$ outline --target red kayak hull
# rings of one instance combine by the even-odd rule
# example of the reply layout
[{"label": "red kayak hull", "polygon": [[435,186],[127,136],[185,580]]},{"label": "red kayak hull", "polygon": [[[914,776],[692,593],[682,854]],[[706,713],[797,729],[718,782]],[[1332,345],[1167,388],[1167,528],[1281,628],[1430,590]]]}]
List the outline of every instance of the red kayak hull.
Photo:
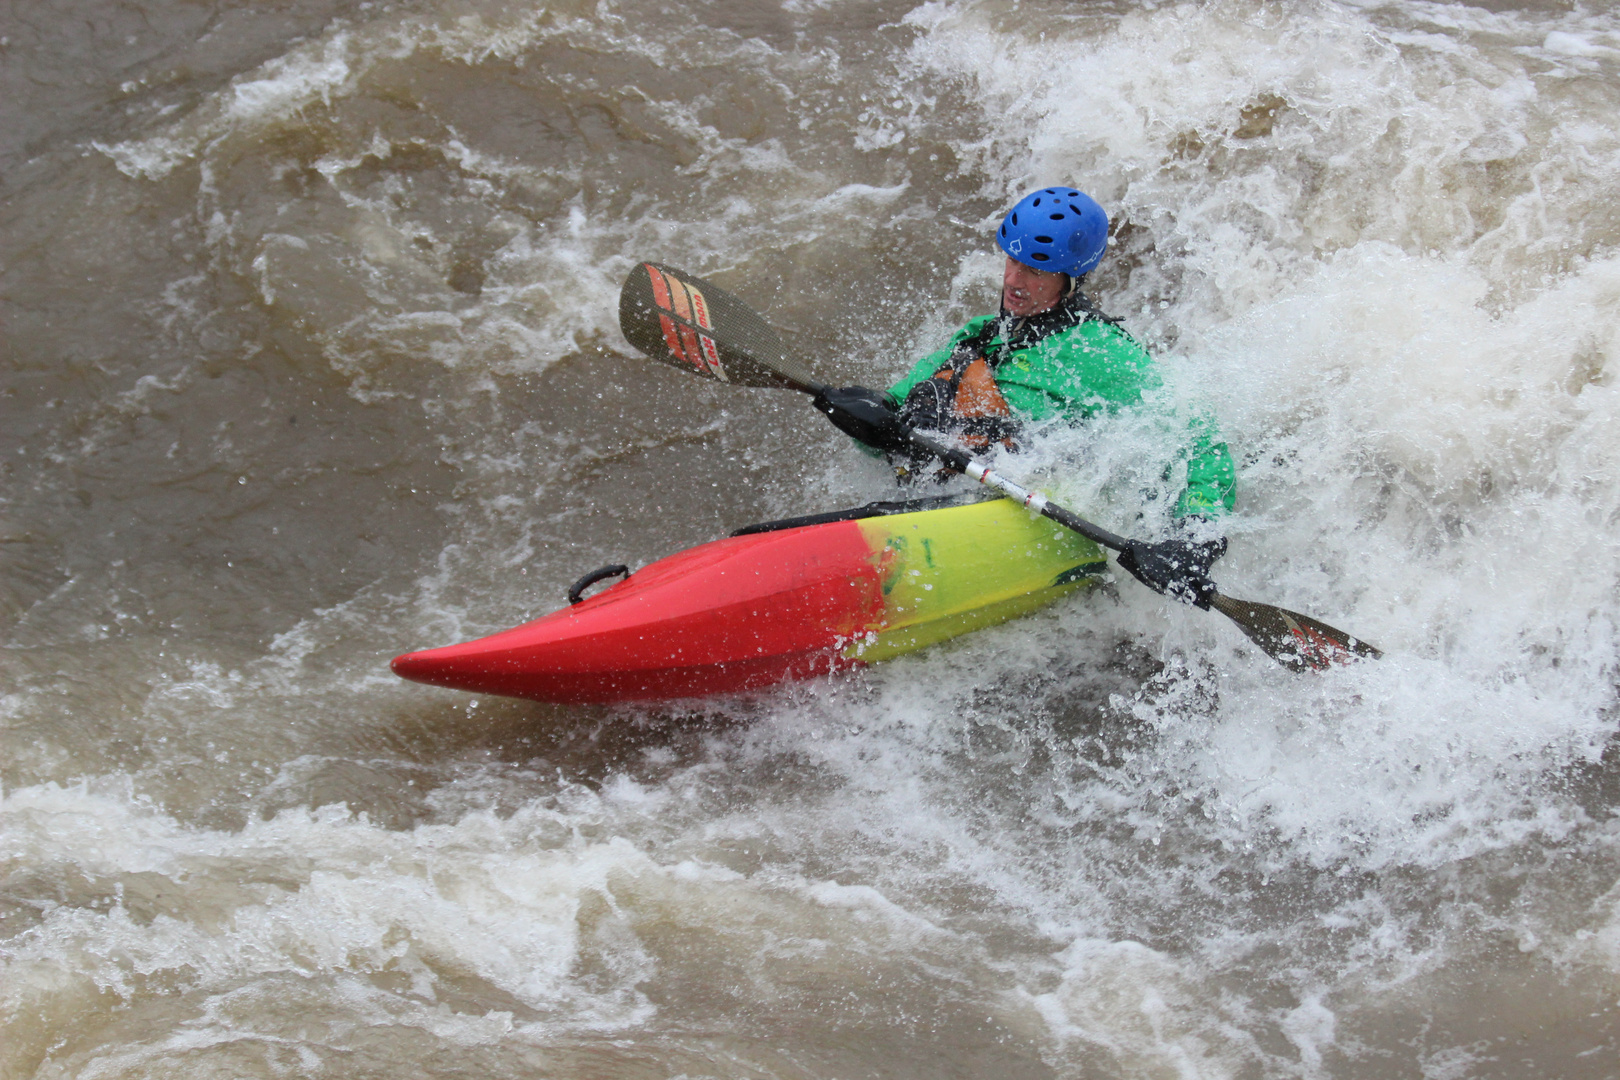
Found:
[{"label": "red kayak hull", "polygon": [[593,703],[697,697],[746,691],[862,664],[840,654],[838,646],[882,616],[882,575],[858,523],[850,521],[719,540],[662,559],[613,587],[538,620],[477,641],[403,655],[393,661],[391,670],[404,678],[457,689],[563,703]]}]

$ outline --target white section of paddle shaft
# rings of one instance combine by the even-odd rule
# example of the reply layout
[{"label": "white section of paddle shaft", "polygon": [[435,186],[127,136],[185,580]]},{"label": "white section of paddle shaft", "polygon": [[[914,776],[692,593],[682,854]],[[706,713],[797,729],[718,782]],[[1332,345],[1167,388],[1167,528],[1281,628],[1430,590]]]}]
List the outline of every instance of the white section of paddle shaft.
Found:
[{"label": "white section of paddle shaft", "polygon": [[959,469],[971,478],[1002,493],[1030,510],[1076,532],[1101,545],[1117,551],[1126,551],[1130,542],[1125,538],[1100,527],[1049,501],[1044,495],[1030,490],[974,460],[962,449],[945,444],[919,432],[912,431],[907,434],[912,444],[935,455],[950,467]]}]

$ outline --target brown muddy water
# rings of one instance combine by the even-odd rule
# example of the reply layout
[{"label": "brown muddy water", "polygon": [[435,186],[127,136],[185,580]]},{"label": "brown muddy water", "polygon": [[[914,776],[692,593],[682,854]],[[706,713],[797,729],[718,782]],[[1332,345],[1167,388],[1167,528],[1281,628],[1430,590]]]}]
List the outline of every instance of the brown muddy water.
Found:
[{"label": "brown muddy water", "polygon": [[[55,0],[0,8],[0,1077],[743,1077],[1610,1078],[1620,1075],[1620,773],[1615,765],[1620,406],[1620,13],[1605,5],[901,2],[585,3]],[[1174,391],[1213,410],[1241,463],[1241,494],[1218,578],[1227,591],[1310,611],[1379,643],[1386,659],[1306,679],[1277,669],[1220,619],[1170,605],[1128,582],[910,658],[749,698],[654,708],[565,708],[443,692],[394,679],[390,656],[498,630],[553,609],[584,569],[646,562],[753,521],[883,498],[891,480],[790,393],[706,385],[636,357],[617,333],[617,288],[642,257],[700,272],[762,309],[828,380],[885,384],[995,297],[994,220],[1026,188],[1064,180],[1094,193],[1117,219],[1113,250],[1092,291],[1161,357]],[[1048,436],[1015,466],[1114,528],[1132,530],[1155,436],[1124,419]]]}]

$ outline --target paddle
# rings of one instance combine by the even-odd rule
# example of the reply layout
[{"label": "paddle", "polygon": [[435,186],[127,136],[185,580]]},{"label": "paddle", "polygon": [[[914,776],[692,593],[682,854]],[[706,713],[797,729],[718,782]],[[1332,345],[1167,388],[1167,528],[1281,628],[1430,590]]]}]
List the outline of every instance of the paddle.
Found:
[{"label": "paddle", "polygon": [[[763,318],[734,296],[700,278],[654,263],[642,263],[631,273],[620,295],[620,325],[626,339],[646,356],[691,373],[741,386],[784,388],[817,395],[828,389],[787,352],[781,340]],[[1230,618],[1263,651],[1294,671],[1317,670],[1358,657],[1380,657],[1375,647],[1308,616],[1263,603],[1233,599],[1213,591],[1206,595],[1211,607]],[[1131,541],[1089,522],[987,468],[959,447],[946,444],[908,427],[903,434],[908,443],[939,458],[947,465],[1025,505],[1029,509],[1114,551],[1126,551]]]}]

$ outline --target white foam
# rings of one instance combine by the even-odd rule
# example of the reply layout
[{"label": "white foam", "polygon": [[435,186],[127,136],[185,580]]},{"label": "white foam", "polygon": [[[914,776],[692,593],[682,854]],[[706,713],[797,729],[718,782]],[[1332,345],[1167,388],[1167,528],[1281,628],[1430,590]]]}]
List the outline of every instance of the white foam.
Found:
[{"label": "white foam", "polygon": [[376,19],[353,27],[343,22],[240,75],[152,134],[114,144],[92,143],[129,176],[159,180],[183,162],[201,157],[211,143],[237,133],[249,135],[296,116],[300,111],[352,95],[366,74],[378,65],[407,58],[421,49],[470,62],[489,57],[512,57],[555,29],[545,12],[518,5],[487,21],[483,16]]},{"label": "white foam", "polygon": [[1060,1044],[1085,1055],[1105,1051],[1114,1067],[1125,1073],[1193,1078],[1233,1076],[1239,1073],[1243,1055],[1231,1053],[1225,1045],[1230,1038],[1213,1023],[1199,1031],[1196,977],[1166,956],[1135,942],[1077,941],[1057,956],[1064,969],[1059,988],[1030,998]]}]

